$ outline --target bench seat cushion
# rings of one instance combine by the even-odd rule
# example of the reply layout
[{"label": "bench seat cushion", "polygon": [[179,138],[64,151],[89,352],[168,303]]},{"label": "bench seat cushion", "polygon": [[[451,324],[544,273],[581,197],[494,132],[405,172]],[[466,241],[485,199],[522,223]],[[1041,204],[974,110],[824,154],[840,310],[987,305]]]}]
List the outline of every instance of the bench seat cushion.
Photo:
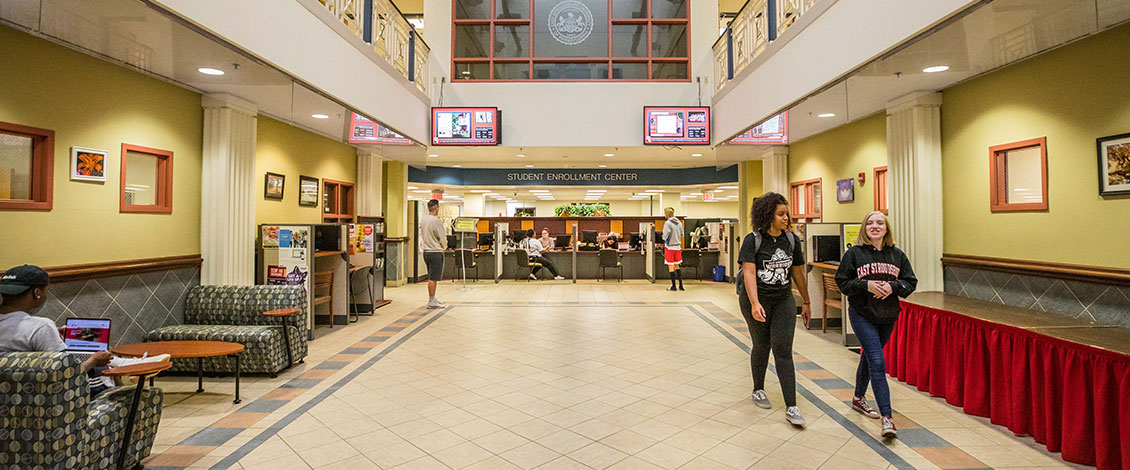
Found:
[{"label": "bench seat cushion", "polygon": [[[240,357],[242,373],[263,373],[274,374],[288,367],[281,326],[255,325],[240,326],[232,325],[174,325],[154,330],[148,334],[147,341],[222,341],[238,343],[244,345],[245,349]],[[203,358],[204,371],[212,373],[235,373],[235,361],[233,357],[221,356]],[[306,343],[298,330],[292,326],[288,326],[293,360],[297,362],[306,356]],[[194,372],[198,369],[197,360],[191,358],[173,359],[173,371]]]}]

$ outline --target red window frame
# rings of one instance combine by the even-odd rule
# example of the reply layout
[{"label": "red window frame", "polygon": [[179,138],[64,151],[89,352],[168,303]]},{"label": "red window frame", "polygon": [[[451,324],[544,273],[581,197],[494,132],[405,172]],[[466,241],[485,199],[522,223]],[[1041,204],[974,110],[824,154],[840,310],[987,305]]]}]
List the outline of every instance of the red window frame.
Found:
[{"label": "red window frame", "polygon": [[[496,0],[483,0],[491,2],[487,19],[457,19],[457,0],[452,0],[451,73],[453,82],[579,82],[607,81],[616,82],[690,82],[693,75],[690,58],[691,38],[690,7],[692,0],[685,1],[686,14],[684,18],[664,18],[656,19],[652,17],[652,0],[647,0],[648,18],[613,18],[613,0],[608,0],[608,32],[607,57],[565,58],[537,57],[534,43],[535,25],[535,0],[529,0],[529,19],[496,19]],[[589,63],[606,64],[608,77],[603,79],[534,79],[534,63]],[[647,57],[614,57],[612,31],[617,25],[644,25],[647,30]],[[685,57],[661,57],[653,55],[652,33],[653,27],[663,25],[683,25],[686,39],[687,53]],[[457,26],[487,26],[489,30],[489,52],[487,57],[469,58],[455,58]],[[528,54],[523,57],[495,57],[495,27],[507,25],[528,26]],[[618,63],[643,63],[648,65],[648,79],[612,79],[613,65]],[[495,75],[495,64],[516,64],[527,63],[529,79],[496,79]],[[683,79],[654,79],[656,64],[685,64],[688,75]],[[487,64],[489,73],[489,79],[460,79],[456,68],[461,64]]]},{"label": "red window frame", "polygon": [[323,203],[322,212],[323,223],[349,223],[353,221],[354,211],[354,184],[345,182],[328,179],[322,179],[322,192],[323,202],[328,197],[335,200],[335,206],[331,212]]},{"label": "red window frame", "polygon": [[[1048,210],[1047,152],[1046,147],[1046,137],[1032,139],[994,146],[989,148],[990,160],[990,212]],[[1041,156],[1041,188],[1042,200],[1038,203],[1009,203],[1007,197],[1007,172],[1005,166],[1005,156],[1011,151],[1030,148],[1039,147]]]},{"label": "red window frame", "polygon": [[53,203],[54,131],[11,123],[0,122],[0,133],[29,138],[32,140],[30,182],[30,199],[0,199],[0,210],[21,211],[51,211]]},{"label": "red window frame", "polygon": [[874,175],[874,210],[880,212],[885,215],[888,215],[889,208],[888,205],[888,166],[875,167],[873,171]]},{"label": "red window frame", "polygon": [[[821,200],[821,208],[820,212],[813,212],[817,197],[815,193],[816,188],[822,188],[822,178],[817,178],[806,180],[790,183],[790,201],[797,201],[802,196],[801,191],[803,191],[803,195],[805,202],[805,208],[807,212],[803,213],[796,212],[798,206],[794,203],[789,204],[790,215],[795,221],[802,222],[814,222],[818,219],[822,218],[822,211],[823,205]],[[823,198],[823,191],[821,191],[820,198]]]},{"label": "red window frame", "polygon": [[[121,147],[120,192],[120,213],[163,213],[167,214],[172,212],[173,159],[174,153],[171,151],[123,143]],[[126,178],[128,165],[127,156],[130,151],[158,157],[155,195],[156,199],[153,205],[126,204],[127,183]]]}]

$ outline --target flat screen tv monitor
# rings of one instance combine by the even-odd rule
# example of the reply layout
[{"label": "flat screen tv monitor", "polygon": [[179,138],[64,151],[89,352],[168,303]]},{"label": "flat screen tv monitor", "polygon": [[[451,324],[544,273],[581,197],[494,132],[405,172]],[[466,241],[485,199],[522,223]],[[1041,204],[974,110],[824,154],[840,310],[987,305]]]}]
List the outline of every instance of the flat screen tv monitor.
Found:
[{"label": "flat screen tv monitor", "polygon": [[831,261],[840,262],[840,237],[835,235],[822,236],[818,235],[813,237],[816,255],[814,261],[817,262]]},{"label": "flat screen tv monitor", "polygon": [[594,230],[582,230],[581,235],[582,243],[591,244],[596,244],[598,237],[598,232]]},{"label": "flat screen tv monitor", "polygon": [[492,246],[494,243],[494,233],[479,233],[478,236],[478,246]]},{"label": "flat screen tv monitor", "polygon": [[644,111],[644,145],[710,145],[710,128],[711,124],[709,107],[677,107],[645,106]]},{"label": "flat screen tv monitor", "polygon": [[459,108],[432,108],[432,146],[495,146],[501,144],[501,111],[495,107],[463,107]]},{"label": "flat screen tv monitor", "polygon": [[369,143],[393,145],[412,145],[413,141],[380,124],[357,113],[351,113],[351,118],[349,132],[349,143]]},{"label": "flat screen tv monitor", "polygon": [[764,145],[781,145],[789,143],[788,128],[788,112],[786,111],[770,118],[740,135],[731,139],[729,143],[735,144]]},{"label": "flat screen tv monitor", "polygon": [[323,252],[330,251],[342,251],[342,226],[335,224],[320,224],[314,226],[314,245],[315,251]]},{"label": "flat screen tv monitor", "polygon": [[555,248],[561,250],[566,250],[570,248],[571,235],[559,235],[555,237],[554,244]]}]

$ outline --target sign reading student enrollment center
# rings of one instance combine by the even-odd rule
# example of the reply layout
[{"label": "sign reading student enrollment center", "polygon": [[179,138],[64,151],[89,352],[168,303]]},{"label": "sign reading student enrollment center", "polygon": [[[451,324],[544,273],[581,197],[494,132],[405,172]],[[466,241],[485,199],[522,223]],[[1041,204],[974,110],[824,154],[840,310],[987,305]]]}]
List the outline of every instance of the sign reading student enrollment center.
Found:
[{"label": "sign reading student enrollment center", "polygon": [[477,169],[464,169],[431,167],[421,170],[414,167],[409,168],[408,181],[415,183],[472,186],[509,185],[574,186],[619,186],[716,184],[737,182],[738,178],[737,166],[733,165],[722,169],[714,167],[703,167],[680,169]]}]

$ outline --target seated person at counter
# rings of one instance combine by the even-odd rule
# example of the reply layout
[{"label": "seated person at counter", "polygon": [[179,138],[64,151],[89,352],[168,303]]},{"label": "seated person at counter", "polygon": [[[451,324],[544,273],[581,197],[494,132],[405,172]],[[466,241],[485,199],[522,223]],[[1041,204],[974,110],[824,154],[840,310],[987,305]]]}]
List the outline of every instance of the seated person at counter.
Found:
[{"label": "seated person at counter", "polygon": [[618,246],[618,238],[619,234],[611,231],[601,244],[601,249],[611,249],[615,250]]},{"label": "seated person at counter", "polygon": [[534,238],[534,233],[532,228],[525,233],[526,237],[519,242],[519,249],[526,250],[531,261],[542,265],[533,267],[530,275],[530,279],[537,280],[536,273],[543,267],[547,268],[553,275],[555,280],[562,280],[566,278],[560,276],[554,265],[546,258],[541,255],[543,248],[538,239]]},{"label": "seated person at counter", "polygon": [[546,226],[541,232],[541,238],[537,240],[541,243],[544,251],[552,251],[555,247],[555,239],[550,236],[550,231]]}]

